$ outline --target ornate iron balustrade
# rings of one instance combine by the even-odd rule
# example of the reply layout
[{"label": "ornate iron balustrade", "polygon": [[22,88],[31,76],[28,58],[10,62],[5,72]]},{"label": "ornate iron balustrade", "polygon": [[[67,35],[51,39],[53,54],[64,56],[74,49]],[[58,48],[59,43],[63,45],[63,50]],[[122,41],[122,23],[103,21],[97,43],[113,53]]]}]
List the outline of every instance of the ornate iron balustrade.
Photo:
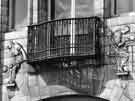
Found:
[{"label": "ornate iron balustrade", "polygon": [[41,23],[36,25],[32,25],[28,27],[29,31],[28,36],[28,55],[29,61],[35,61],[53,58],[63,57],[76,56],[82,56],[95,55],[97,51],[98,35],[98,34],[100,31],[100,18],[96,17],[89,17],[85,18],[78,18],[62,19],[49,21]]}]

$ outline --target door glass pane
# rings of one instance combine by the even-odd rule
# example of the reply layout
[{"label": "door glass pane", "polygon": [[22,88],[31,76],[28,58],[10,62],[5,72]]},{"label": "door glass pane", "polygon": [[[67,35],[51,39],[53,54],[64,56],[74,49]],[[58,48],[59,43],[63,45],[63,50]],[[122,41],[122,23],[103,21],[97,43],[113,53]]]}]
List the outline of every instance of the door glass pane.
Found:
[{"label": "door glass pane", "polygon": [[117,13],[119,14],[123,13],[132,12],[133,10],[133,0],[117,0]]},{"label": "door glass pane", "polygon": [[75,3],[75,16],[78,17],[85,17],[94,16],[94,1],[96,0],[76,0]]},{"label": "door glass pane", "polygon": [[[94,16],[94,11],[95,7],[94,6],[94,0],[75,0],[75,17],[85,17]],[[55,0],[55,17],[56,19],[63,18],[70,18],[71,16],[71,0]]]},{"label": "door glass pane", "polygon": [[16,0],[15,9],[15,28],[19,28],[22,27],[27,26],[27,0]]},{"label": "door glass pane", "polygon": [[71,0],[55,0],[55,19],[66,18],[70,18],[70,17],[71,13],[70,15],[71,11]]}]

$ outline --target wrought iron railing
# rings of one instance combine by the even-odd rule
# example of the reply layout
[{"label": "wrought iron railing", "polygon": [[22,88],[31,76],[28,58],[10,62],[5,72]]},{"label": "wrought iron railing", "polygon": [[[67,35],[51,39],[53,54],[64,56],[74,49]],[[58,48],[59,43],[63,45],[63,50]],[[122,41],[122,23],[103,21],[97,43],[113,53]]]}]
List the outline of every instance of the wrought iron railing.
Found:
[{"label": "wrought iron railing", "polygon": [[29,31],[28,32],[28,52],[29,60],[32,61],[42,60],[46,59],[62,57],[71,56],[82,56],[95,55],[97,50],[98,36],[99,31],[100,33],[100,19],[97,17],[88,17],[86,18],[78,18],[62,19],[49,21],[41,23],[36,25],[32,25],[28,27]]}]

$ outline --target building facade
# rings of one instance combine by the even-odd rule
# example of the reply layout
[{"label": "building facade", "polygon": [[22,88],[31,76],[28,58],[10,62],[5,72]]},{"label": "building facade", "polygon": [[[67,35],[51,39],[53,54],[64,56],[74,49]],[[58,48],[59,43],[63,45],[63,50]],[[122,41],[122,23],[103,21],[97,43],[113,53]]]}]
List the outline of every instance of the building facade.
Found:
[{"label": "building facade", "polygon": [[[0,0],[0,34],[1,56],[1,65],[8,65],[11,57],[7,54],[6,44],[12,40],[16,41],[22,44],[27,53],[28,57],[27,59],[28,63],[38,68],[38,72],[44,81],[48,85],[62,85],[72,89],[78,92],[93,95],[97,95],[101,93],[104,87],[105,83],[110,80],[117,79],[118,75],[127,76],[127,72],[129,73],[127,78],[129,82],[129,74],[132,78],[131,82],[134,82],[135,73],[134,62],[134,48],[135,30],[134,26],[135,20],[135,6],[135,0],[70,0]],[[133,87],[134,83],[130,83],[128,84],[132,86],[128,86],[127,91],[132,99],[134,99],[135,92],[130,90],[135,88]]]}]

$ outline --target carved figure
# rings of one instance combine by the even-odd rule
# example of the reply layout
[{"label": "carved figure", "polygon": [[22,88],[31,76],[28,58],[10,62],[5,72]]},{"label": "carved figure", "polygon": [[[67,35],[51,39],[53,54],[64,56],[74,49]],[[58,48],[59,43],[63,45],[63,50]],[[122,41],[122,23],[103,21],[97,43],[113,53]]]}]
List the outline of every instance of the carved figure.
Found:
[{"label": "carved figure", "polygon": [[123,26],[121,27],[113,33],[112,32],[112,36],[111,36],[115,50],[115,52],[116,52],[118,56],[116,56],[118,60],[118,71],[121,72],[128,72],[129,70],[127,63],[128,63],[129,57],[128,47],[129,43],[132,43],[130,42],[134,41],[135,37],[133,37],[135,36],[131,37],[130,32],[130,27],[128,26]]}]

